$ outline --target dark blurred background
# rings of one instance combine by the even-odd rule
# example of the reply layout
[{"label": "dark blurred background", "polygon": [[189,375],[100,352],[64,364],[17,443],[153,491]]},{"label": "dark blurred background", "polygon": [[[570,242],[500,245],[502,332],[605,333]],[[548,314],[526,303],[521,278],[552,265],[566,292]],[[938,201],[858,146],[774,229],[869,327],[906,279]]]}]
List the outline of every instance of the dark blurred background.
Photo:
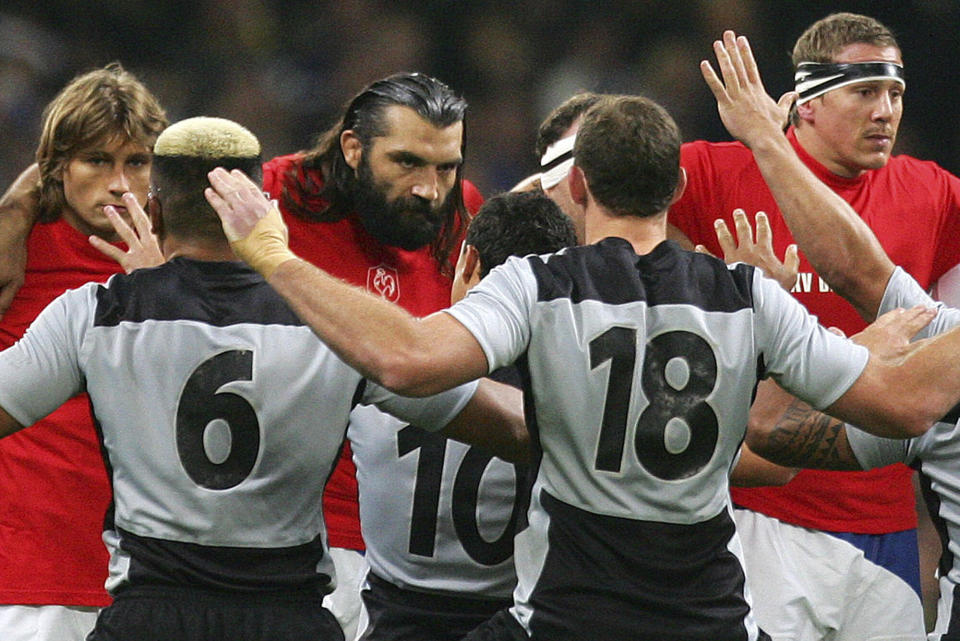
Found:
[{"label": "dark blurred background", "polygon": [[666,105],[680,125],[684,139],[727,140],[710,95],[699,74],[698,61],[711,55],[711,44],[727,27],[749,36],[769,92],[777,96],[793,87],[788,55],[797,36],[813,21],[838,10],[871,14],[893,29],[902,45],[907,77],[906,110],[896,151],[936,161],[954,173],[960,172],[960,119],[955,114],[960,96],[960,79],[954,65],[960,63],[960,2],[956,0],[848,2],[744,0],[549,1],[498,2],[477,0],[366,1],[162,0],[42,0],[30,2],[4,0],[0,7],[0,183],[5,186],[32,159],[42,108],[72,76],[117,59],[141,78],[165,106],[172,121],[195,115],[227,116],[249,127],[263,141],[265,158],[309,147],[318,133],[330,126],[342,105],[368,82],[396,71],[419,70],[441,78],[469,100],[466,174],[487,195],[506,189],[537,167],[532,148],[537,123],[557,104],[578,90],[645,94]]}]

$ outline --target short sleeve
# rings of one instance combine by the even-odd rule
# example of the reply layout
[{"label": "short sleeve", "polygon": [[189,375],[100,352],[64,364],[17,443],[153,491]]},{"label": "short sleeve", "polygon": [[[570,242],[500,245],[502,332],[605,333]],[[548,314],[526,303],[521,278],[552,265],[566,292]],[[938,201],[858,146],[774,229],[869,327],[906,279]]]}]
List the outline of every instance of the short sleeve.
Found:
[{"label": "short sleeve", "polygon": [[368,380],[361,403],[375,405],[380,409],[406,422],[428,431],[437,431],[445,427],[452,419],[456,417],[472,398],[476,391],[478,382],[473,381],[432,396],[420,398],[411,398],[400,396]]},{"label": "short sleeve", "polygon": [[847,424],[845,428],[848,441],[857,460],[863,469],[872,469],[900,462],[909,463],[909,439],[895,439],[885,438],[873,435],[851,425]]},{"label": "short sleeve", "polygon": [[81,352],[84,335],[95,304],[95,283],[69,291],[57,298],[40,313],[20,340],[0,354],[0,405],[21,424],[27,426],[38,421],[56,409],[64,402],[84,390],[85,382],[81,367]]},{"label": "short sleeve", "polygon": [[899,308],[908,308],[921,305],[938,309],[938,314],[930,324],[918,333],[917,338],[925,338],[942,333],[960,324],[960,310],[947,306],[932,299],[911,276],[900,267],[896,267],[887,284],[879,309],[880,314]]},{"label": "short sleeve", "polygon": [[764,277],[757,271],[754,275],[753,291],[756,311],[758,315],[757,334],[758,347],[763,357],[767,372],[787,390],[819,409],[829,406],[845,393],[859,377],[867,362],[869,354],[867,349],[829,331],[820,325],[816,317],[812,315],[774,281]]},{"label": "short sleeve", "polygon": [[530,320],[537,293],[537,283],[527,260],[513,257],[494,269],[457,304],[445,311],[465,326],[476,339],[485,353],[490,371],[510,365],[527,349],[530,337]]}]

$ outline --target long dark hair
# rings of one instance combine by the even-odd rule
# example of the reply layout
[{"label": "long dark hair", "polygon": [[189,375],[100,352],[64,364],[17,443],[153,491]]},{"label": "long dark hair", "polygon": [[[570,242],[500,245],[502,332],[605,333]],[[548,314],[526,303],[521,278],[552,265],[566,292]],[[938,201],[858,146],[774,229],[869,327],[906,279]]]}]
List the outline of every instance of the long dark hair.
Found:
[{"label": "long dark hair", "polygon": [[[340,144],[341,133],[348,130],[354,131],[366,152],[374,138],[388,134],[384,115],[387,107],[397,105],[409,107],[435,127],[444,128],[459,122],[465,123],[466,101],[437,79],[420,73],[399,73],[374,82],[351,99],[338,123],[319,136],[314,147],[304,153],[301,160],[288,170],[281,197],[289,212],[311,220],[330,221],[342,219],[354,210],[353,196],[357,179],[353,169],[346,162]],[[449,197],[453,205],[432,247],[432,253],[446,272],[450,266],[450,258],[469,218],[463,200],[461,163],[457,170],[455,184]],[[322,186],[305,170],[319,170],[323,178]],[[461,154],[465,154],[465,128],[461,145]]]}]

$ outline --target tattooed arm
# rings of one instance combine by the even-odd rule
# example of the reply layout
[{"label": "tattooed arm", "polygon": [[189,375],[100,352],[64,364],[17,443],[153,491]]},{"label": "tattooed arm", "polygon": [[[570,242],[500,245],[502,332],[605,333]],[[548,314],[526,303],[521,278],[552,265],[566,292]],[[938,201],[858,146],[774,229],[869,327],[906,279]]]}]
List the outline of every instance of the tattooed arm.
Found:
[{"label": "tattooed arm", "polygon": [[845,423],[820,412],[786,392],[771,380],[765,380],[759,385],[756,398],[750,412],[746,442],[754,452],[777,464],[790,467],[841,470],[858,470],[862,469],[851,448],[847,436]]}]

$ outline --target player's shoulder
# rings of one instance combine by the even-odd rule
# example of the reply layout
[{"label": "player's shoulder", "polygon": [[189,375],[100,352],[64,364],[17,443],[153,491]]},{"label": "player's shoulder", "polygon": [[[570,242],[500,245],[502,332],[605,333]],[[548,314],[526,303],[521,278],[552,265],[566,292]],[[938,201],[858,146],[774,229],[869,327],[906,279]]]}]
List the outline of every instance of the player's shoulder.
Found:
[{"label": "player's shoulder", "polygon": [[881,168],[874,173],[878,175],[885,175],[908,179],[917,180],[931,179],[936,177],[953,175],[934,161],[919,159],[906,154],[899,154],[890,157],[889,161]]},{"label": "player's shoulder", "polygon": [[709,158],[717,158],[726,160],[742,158],[745,159],[752,159],[752,153],[748,148],[738,141],[717,142],[713,142],[702,140],[697,140],[681,144],[681,159]]},{"label": "player's shoulder", "polygon": [[469,180],[463,178],[462,185],[462,192],[464,204],[468,211],[472,214],[476,214],[484,202],[484,199],[478,188]]},{"label": "player's shoulder", "polygon": [[276,197],[283,185],[293,177],[298,175],[302,168],[303,153],[296,153],[278,156],[267,161],[262,164],[263,178],[263,190]]}]

